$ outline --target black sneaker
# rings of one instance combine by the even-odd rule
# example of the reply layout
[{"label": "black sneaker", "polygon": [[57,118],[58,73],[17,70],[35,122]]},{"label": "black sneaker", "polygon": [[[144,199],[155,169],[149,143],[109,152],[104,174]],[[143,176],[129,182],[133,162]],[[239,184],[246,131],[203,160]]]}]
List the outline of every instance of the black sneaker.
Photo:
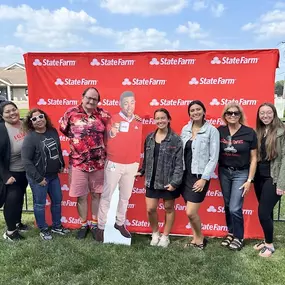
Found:
[{"label": "black sneaker", "polygon": [[85,239],[88,233],[89,229],[88,225],[84,226],[83,226],[78,230],[77,235],[77,239]]},{"label": "black sneaker", "polygon": [[92,226],[91,228],[90,226],[90,231],[94,240],[96,240],[96,232],[98,228],[96,227],[98,226]]},{"label": "black sneaker", "polygon": [[31,229],[28,225],[22,223],[18,223],[16,226],[17,230],[20,232],[26,232]]},{"label": "black sneaker", "polygon": [[70,232],[69,230],[65,228],[61,225],[60,227],[54,228],[51,229],[51,232],[56,233],[61,235],[65,235],[69,233]]},{"label": "black sneaker", "polygon": [[48,240],[52,240],[52,236],[50,230],[48,229],[44,229],[40,231],[40,236],[42,239],[47,241]]},{"label": "black sneaker", "polygon": [[6,231],[3,235],[3,238],[9,241],[16,241],[26,239],[17,231],[19,230],[15,230],[12,234],[8,234]]}]

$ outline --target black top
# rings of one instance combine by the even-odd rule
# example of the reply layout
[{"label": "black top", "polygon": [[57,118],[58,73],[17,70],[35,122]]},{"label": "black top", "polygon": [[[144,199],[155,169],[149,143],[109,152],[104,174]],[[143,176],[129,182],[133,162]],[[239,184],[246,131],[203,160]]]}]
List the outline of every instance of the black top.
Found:
[{"label": "black top", "polygon": [[238,131],[231,137],[228,126],[219,126],[218,130],[220,134],[220,147],[219,166],[229,167],[233,167],[241,169],[249,168],[250,162],[250,151],[257,148],[257,137],[255,132],[252,128],[242,125]]},{"label": "black top", "polygon": [[184,154],[185,168],[188,173],[191,173],[192,156],[192,141],[190,138],[185,145]]},{"label": "black top", "polygon": [[266,154],[267,156],[265,144],[266,140],[266,137],[263,137],[261,141],[261,147],[260,145],[261,149],[260,148],[261,152],[261,162],[264,163],[269,163],[268,159],[267,161],[266,158]]},{"label": "black top", "polygon": [[270,177],[270,161],[268,160],[266,160],[266,154],[267,156],[266,149],[265,145],[266,137],[263,137],[261,141],[260,152],[261,150],[261,160],[258,164],[257,167],[257,171],[260,176],[265,177]]},{"label": "black top", "polygon": [[158,160],[159,155],[160,145],[159,143],[155,142],[155,145],[153,157],[153,169],[152,178],[150,184],[150,188],[154,188],[154,184],[156,172]]}]

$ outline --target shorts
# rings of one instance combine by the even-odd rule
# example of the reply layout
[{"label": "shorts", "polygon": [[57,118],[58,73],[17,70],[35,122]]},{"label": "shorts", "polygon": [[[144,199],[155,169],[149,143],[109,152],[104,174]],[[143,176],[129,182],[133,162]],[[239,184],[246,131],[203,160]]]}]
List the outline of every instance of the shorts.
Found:
[{"label": "shorts", "polygon": [[194,192],[193,190],[193,186],[196,182],[197,181],[201,179],[201,175],[195,175],[185,172],[184,176],[183,177],[183,182],[181,186],[180,185],[181,193],[182,197],[184,198],[185,202],[200,203],[204,201],[206,194],[209,188],[210,181],[207,181],[203,189],[203,191],[199,192]]},{"label": "shorts", "polygon": [[180,191],[181,190],[177,189],[173,191],[169,191],[164,189],[157,189],[146,187],[146,196],[147,198],[158,199],[169,200],[173,200],[179,197],[180,195]]},{"label": "shorts", "polygon": [[86,195],[90,192],[100,194],[103,192],[104,176],[104,169],[91,172],[85,172],[81,170],[74,167],[71,168],[70,187],[69,196],[72,197],[81,197]]}]

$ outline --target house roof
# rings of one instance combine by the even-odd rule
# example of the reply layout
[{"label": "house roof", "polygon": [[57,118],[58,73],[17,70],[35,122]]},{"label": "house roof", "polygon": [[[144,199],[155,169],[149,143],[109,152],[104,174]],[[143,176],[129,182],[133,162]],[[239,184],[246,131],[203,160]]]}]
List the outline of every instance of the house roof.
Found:
[{"label": "house roof", "polygon": [[0,82],[6,85],[11,85],[9,86],[18,85],[27,85],[26,72],[24,64],[20,63],[14,63],[4,68],[0,68]]}]

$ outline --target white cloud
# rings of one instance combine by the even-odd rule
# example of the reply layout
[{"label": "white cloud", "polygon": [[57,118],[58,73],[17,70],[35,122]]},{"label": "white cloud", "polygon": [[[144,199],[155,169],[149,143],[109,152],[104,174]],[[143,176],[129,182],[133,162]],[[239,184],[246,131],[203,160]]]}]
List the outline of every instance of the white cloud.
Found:
[{"label": "white cloud", "polygon": [[6,24],[10,20],[17,20],[20,22],[17,27],[14,35],[22,40],[31,43],[40,44],[50,48],[61,48],[71,46],[77,43],[84,43],[83,39],[80,35],[81,32],[96,24],[96,19],[90,16],[84,11],[75,12],[63,7],[59,9],[51,11],[43,8],[39,9],[34,9],[27,5],[23,5],[15,7],[4,5],[0,5],[0,20]]},{"label": "white cloud", "polygon": [[208,35],[208,34],[204,32],[199,23],[195,22],[188,21],[187,25],[180,25],[176,30],[177,33],[186,34],[192,39],[202,39],[207,37]]},{"label": "white cloud", "polygon": [[193,10],[196,11],[202,10],[207,8],[208,7],[208,3],[207,5],[206,1],[202,0],[197,0],[193,2],[192,7]]},{"label": "white cloud", "polygon": [[199,40],[199,43],[210,48],[213,48],[217,46],[217,43],[213,41],[209,40]]},{"label": "white cloud", "polygon": [[126,31],[119,32],[116,36],[117,38],[116,43],[121,46],[125,49],[130,50],[142,50],[175,49],[179,46],[179,41],[170,41],[167,37],[166,33],[152,28],[144,30],[138,28],[134,28]]},{"label": "white cloud", "polygon": [[107,9],[113,13],[124,14],[136,14],[149,15],[164,14],[168,14],[177,13],[187,6],[188,0],[131,0],[100,0],[100,6]]},{"label": "white cloud", "polygon": [[[268,12],[260,16],[258,20],[256,22],[252,23],[248,23],[244,25],[241,29],[244,31],[249,31],[253,32],[258,40],[267,40],[276,38],[277,39],[282,39],[285,35],[285,10],[280,10],[276,9],[274,10],[268,11]],[[280,2],[279,5],[280,7]]]},{"label": "white cloud", "polygon": [[217,17],[221,17],[225,10],[225,8],[224,4],[220,3],[216,3],[211,6],[211,10],[214,16]]},{"label": "white cloud", "polygon": [[7,66],[14,62],[23,62],[23,55],[25,51],[20,47],[19,47],[12,45],[8,45],[6,46],[0,46],[0,66]]}]

